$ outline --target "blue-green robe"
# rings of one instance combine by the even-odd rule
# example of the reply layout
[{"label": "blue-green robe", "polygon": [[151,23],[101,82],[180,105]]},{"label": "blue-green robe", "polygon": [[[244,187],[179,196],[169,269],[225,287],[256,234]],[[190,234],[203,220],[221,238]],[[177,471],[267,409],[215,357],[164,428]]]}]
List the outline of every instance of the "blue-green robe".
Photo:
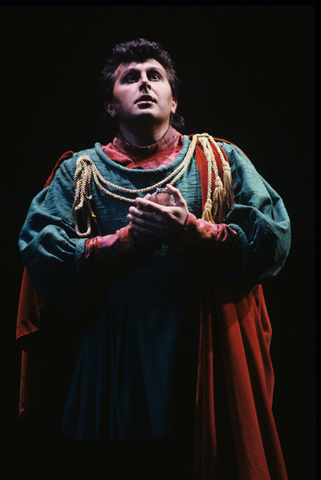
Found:
[{"label": "blue-green robe", "polygon": [[[21,254],[33,282],[40,294],[52,300],[58,309],[71,315],[88,315],[88,307],[99,291],[99,313],[93,318],[88,318],[88,327],[85,331],[76,367],[64,410],[62,435],[89,440],[107,438],[130,440],[173,436],[179,430],[183,431],[184,418],[192,413],[195,394],[199,321],[201,246],[195,251],[163,246],[152,255],[151,264],[143,266],[118,278],[116,272],[106,272],[106,279],[96,286],[87,284],[83,266],[86,238],[77,238],[71,213],[74,196],[73,180],[77,158],[81,155],[89,155],[104,178],[117,185],[136,189],[155,184],[170,174],[181,162],[190,144],[189,138],[185,135],[182,151],[170,165],[154,170],[129,170],[110,160],[97,143],[93,149],[80,152],[64,162],[57,171],[50,186],[37,195],[33,201],[19,239]],[[218,143],[223,147],[231,166],[236,205],[226,218],[225,223],[238,233],[242,248],[243,268],[235,270],[219,267],[222,278],[255,284],[278,273],[283,266],[290,247],[290,223],[282,200],[257,172],[245,155],[236,147],[223,141]],[[102,235],[108,235],[128,224],[127,215],[129,204],[115,199],[102,192],[93,183],[93,203]],[[200,218],[202,205],[200,178],[194,158],[188,169],[176,185],[186,200],[189,211]],[[215,244],[213,239],[213,255],[206,259],[216,265]]]}]

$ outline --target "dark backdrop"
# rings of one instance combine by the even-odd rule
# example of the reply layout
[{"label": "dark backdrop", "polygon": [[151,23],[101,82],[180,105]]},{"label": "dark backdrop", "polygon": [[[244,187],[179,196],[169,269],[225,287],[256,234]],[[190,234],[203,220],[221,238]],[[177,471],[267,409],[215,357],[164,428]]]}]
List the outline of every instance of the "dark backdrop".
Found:
[{"label": "dark backdrop", "polygon": [[14,340],[16,315],[21,277],[23,268],[17,247],[17,238],[32,198],[43,186],[53,166],[62,153],[70,149],[75,151],[92,146],[96,141],[105,142],[97,126],[103,111],[98,92],[100,71],[111,47],[116,43],[139,37],[160,41],[171,53],[182,81],[179,109],[185,118],[187,133],[206,132],[233,142],[246,152],[258,170],[283,198],[292,220],[293,243],[288,261],[279,276],[263,286],[274,332],[271,350],[276,377],[274,404],[274,413],[290,479],[315,480],[315,359],[314,336],[315,323],[314,296],[314,8],[309,6],[225,7],[32,7],[1,7],[1,151],[1,239],[2,307],[1,366],[2,374],[1,403],[2,451],[5,455],[6,478],[13,478],[19,442],[17,424],[20,354]]}]

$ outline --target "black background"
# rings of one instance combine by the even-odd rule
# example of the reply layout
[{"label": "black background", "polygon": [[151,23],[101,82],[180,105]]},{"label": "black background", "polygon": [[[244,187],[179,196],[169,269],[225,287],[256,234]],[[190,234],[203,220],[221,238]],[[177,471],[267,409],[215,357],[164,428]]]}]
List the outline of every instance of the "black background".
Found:
[{"label": "black background", "polygon": [[186,133],[206,132],[237,144],[250,158],[258,170],[283,198],[292,222],[292,248],[286,264],[279,276],[263,286],[273,329],[271,353],[276,376],[274,400],[274,414],[290,479],[315,480],[315,363],[314,194],[314,8],[310,6],[170,7],[112,7],[26,7],[1,7],[1,11],[1,174],[1,289],[3,296],[1,322],[1,444],[5,459],[5,478],[13,478],[19,450],[17,419],[20,355],[14,339],[16,314],[23,266],[17,249],[17,239],[32,197],[41,189],[58,158],[67,150],[76,151],[93,146],[96,141],[105,142],[97,126],[103,111],[98,92],[100,72],[111,47],[116,43],[140,37],[160,41],[171,54],[182,82],[179,105],[186,124]]}]

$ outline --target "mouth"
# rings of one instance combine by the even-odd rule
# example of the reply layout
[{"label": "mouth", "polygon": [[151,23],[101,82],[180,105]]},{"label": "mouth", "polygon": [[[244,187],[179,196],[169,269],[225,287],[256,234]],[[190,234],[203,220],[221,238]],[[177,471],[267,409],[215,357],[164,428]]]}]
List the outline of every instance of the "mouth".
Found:
[{"label": "mouth", "polygon": [[148,95],[142,95],[142,96],[138,98],[135,102],[135,104],[143,102],[156,103],[156,101],[152,96]]}]

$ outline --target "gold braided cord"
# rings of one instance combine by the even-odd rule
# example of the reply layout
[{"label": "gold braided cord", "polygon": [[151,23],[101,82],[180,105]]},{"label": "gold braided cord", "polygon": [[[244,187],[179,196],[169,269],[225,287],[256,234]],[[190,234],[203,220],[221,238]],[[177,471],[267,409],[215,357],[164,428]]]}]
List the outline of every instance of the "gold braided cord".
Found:
[{"label": "gold braided cord", "polygon": [[[198,139],[203,149],[205,156],[208,162],[208,187],[207,198],[202,218],[206,219],[212,222],[217,221],[222,221],[223,215],[223,204],[225,200],[225,190],[217,168],[214,154],[212,149],[210,143],[214,145],[222,161],[224,176],[224,180],[230,173],[230,168],[214,138],[206,133],[194,135],[185,157],[179,166],[169,175],[161,181],[151,186],[140,189],[130,189],[116,185],[103,178],[93,161],[87,155],[83,155],[78,158],[76,164],[76,169],[74,177],[75,195],[72,210],[73,219],[77,235],[83,237],[87,236],[91,234],[91,220],[94,220],[98,229],[98,225],[91,205],[92,197],[92,178],[100,190],[116,199],[130,203],[135,203],[135,199],[129,198],[111,191],[101,184],[120,192],[137,195],[147,193],[167,184],[173,185],[183,176],[189,165],[194,153]],[[81,211],[87,228],[86,232],[80,232],[77,219],[77,211]],[[214,199],[212,199],[212,182],[211,178],[213,170],[215,177],[215,184]],[[219,210],[218,220],[215,218]]]},{"label": "gold braided cord", "polygon": [[91,181],[91,174],[95,182],[98,187],[107,194],[115,198],[131,203],[135,203],[134,199],[129,198],[116,194],[105,188],[100,184],[102,183],[116,190],[126,193],[135,194],[146,193],[155,190],[156,188],[169,183],[174,185],[185,172],[192,158],[196,144],[196,139],[193,140],[182,162],[171,174],[161,181],[151,186],[140,189],[129,189],[112,183],[103,178],[96,166],[89,156],[83,155],[78,158],[76,165],[76,169],[75,178],[77,173],[77,170],[86,172],[83,176],[83,182],[81,183],[80,196],[80,203],[82,200],[86,188],[87,182]]},{"label": "gold braided cord", "polygon": [[215,178],[220,179],[214,154],[210,147],[209,140],[213,144],[220,158],[222,163],[223,171],[230,171],[230,167],[228,162],[225,159],[219,146],[212,136],[206,133],[204,133],[199,135],[199,140],[202,145],[205,155],[207,159],[212,165],[212,169],[215,175]]},{"label": "gold braided cord", "polygon": [[[86,236],[90,235],[91,231],[91,218],[95,218],[94,212],[93,212],[91,204],[92,197],[91,182],[91,172],[87,169],[83,169],[81,165],[77,165],[74,178],[75,191],[75,195],[73,204],[72,209],[72,214],[76,232],[78,236]],[[81,210],[87,228],[86,232],[80,232],[77,220],[77,210]]]}]

